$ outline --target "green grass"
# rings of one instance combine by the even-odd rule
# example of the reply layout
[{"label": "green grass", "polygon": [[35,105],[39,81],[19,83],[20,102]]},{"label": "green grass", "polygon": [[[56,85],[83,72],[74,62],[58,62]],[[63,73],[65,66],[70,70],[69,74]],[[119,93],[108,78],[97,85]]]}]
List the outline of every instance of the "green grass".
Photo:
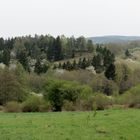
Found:
[{"label": "green grass", "polygon": [[3,113],[0,114],[0,140],[140,140],[140,110],[136,109],[129,109],[123,110],[119,109],[121,110],[112,110],[98,111],[96,117],[93,117],[94,112],[73,112],[51,113],[21,113],[17,114]]}]

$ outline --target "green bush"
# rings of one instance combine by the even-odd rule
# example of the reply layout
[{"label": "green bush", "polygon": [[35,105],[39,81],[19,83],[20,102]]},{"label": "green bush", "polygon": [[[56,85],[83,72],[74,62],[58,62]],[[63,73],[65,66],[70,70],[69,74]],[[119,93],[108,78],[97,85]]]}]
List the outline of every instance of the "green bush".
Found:
[{"label": "green bush", "polygon": [[7,103],[7,102],[14,101],[20,102],[24,101],[28,94],[28,92],[26,91],[28,91],[26,86],[24,82],[24,77],[21,76],[18,72],[10,70],[10,69],[6,67],[0,74],[0,104],[3,105]]},{"label": "green bush", "polygon": [[61,111],[61,108],[63,104],[63,100],[61,88],[63,83],[62,81],[58,82],[60,81],[51,80],[49,82],[48,80],[46,87],[45,86],[45,91],[44,96],[47,101],[51,101],[50,102],[53,107],[53,111]]},{"label": "green bush", "polygon": [[22,107],[22,111],[25,112],[43,112],[48,111],[49,107],[49,105],[44,101],[42,97],[40,97],[32,95],[33,96],[30,96],[24,103],[23,101]]},{"label": "green bush", "polygon": [[133,86],[133,82],[136,81],[131,77],[133,77],[131,69],[127,66],[128,65],[122,62],[120,63],[121,62],[117,62],[116,65],[116,72],[115,81],[119,87],[119,93],[121,93],[121,94],[125,91],[132,87]]},{"label": "green bush", "polygon": [[65,111],[75,111],[76,109],[74,103],[70,101],[65,100],[63,103],[63,105],[62,110]]},{"label": "green bush", "polygon": [[123,104],[129,107],[133,107],[140,108],[140,85],[139,85],[135,87],[134,87],[127,91],[122,95],[119,97],[118,98],[118,102],[119,104]]},{"label": "green bush", "polygon": [[80,83],[74,82],[65,81],[61,80],[52,79],[48,81],[45,87],[44,97],[50,102],[53,107],[53,111],[61,111],[65,100],[69,101],[74,103],[75,102],[80,99],[89,97],[92,93],[92,89],[90,87],[83,85],[78,84]]},{"label": "green bush", "polygon": [[21,112],[22,111],[21,108],[21,104],[17,103],[19,102],[12,101],[7,103],[6,104],[4,108],[5,112]]},{"label": "green bush", "polygon": [[110,80],[108,80],[106,79],[103,83],[103,88],[102,86],[103,92],[104,93],[109,96],[118,94],[119,93],[119,89],[117,85],[114,81]]},{"label": "green bush", "polygon": [[109,108],[107,107],[113,104],[113,97],[109,96],[107,96],[101,93],[97,93],[94,97],[94,100],[96,107],[97,110],[103,110],[107,108]]},{"label": "green bush", "polygon": [[94,93],[95,92],[99,92],[100,94],[100,92],[105,94],[109,96],[111,95],[118,94],[119,90],[118,86],[117,85],[114,81],[110,80],[109,81],[106,77],[105,79],[105,76],[101,74],[102,75],[96,75],[93,80],[94,81],[90,82],[90,86],[92,87]]},{"label": "green bush", "polygon": [[93,110],[93,98],[90,99],[82,100],[81,100],[77,102],[76,103],[76,110],[79,111],[89,111]]},{"label": "green bush", "polygon": [[89,111],[93,110],[93,98],[92,98],[89,100],[85,99],[87,100],[81,100],[77,101],[74,103],[71,101],[65,100],[63,103],[62,110],[65,111]]},{"label": "green bush", "polygon": [[43,102],[40,106],[39,104],[39,112],[47,112],[45,111],[50,112],[52,111],[52,107],[50,103],[45,101],[43,98]]},{"label": "green bush", "polygon": [[4,111],[4,107],[2,106],[0,106],[0,112],[3,112]]}]

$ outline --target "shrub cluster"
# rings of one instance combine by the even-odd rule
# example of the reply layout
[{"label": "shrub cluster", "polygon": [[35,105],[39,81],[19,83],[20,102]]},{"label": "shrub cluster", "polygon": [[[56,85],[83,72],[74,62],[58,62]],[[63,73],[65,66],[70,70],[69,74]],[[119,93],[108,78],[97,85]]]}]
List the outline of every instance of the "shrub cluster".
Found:
[{"label": "shrub cluster", "polygon": [[118,104],[122,104],[128,106],[126,107],[131,107],[140,108],[140,85],[138,85],[134,87],[127,91],[122,95],[118,97],[117,102],[118,100]]},{"label": "shrub cluster", "polygon": [[100,93],[98,93],[94,96],[94,100],[96,107],[97,110],[102,110],[106,109],[110,106],[113,105],[114,101],[113,97],[104,95]]},{"label": "shrub cluster", "polygon": [[43,112],[48,111],[49,107],[49,106],[44,100],[42,97],[34,96],[33,95],[29,97],[26,101],[22,103],[22,111],[25,112]]},{"label": "shrub cluster", "polygon": [[22,103],[16,102],[15,101],[7,102],[5,106],[4,107],[4,111],[7,112],[44,112],[51,111],[51,107],[49,103],[45,102],[43,98],[41,97],[35,96],[31,95],[33,96],[30,96],[27,100]]},{"label": "shrub cluster", "polygon": [[13,101],[9,102],[7,102],[4,109],[5,112],[22,112],[21,104],[17,102]]},{"label": "shrub cluster", "polygon": [[80,99],[90,97],[88,96],[92,95],[92,91],[91,88],[85,85],[81,85],[76,82],[70,82],[62,80],[50,79],[45,86],[45,90],[44,95],[45,99],[50,102],[53,108],[53,111],[61,111],[62,109],[62,107],[64,103],[64,101],[69,101],[73,103],[74,103],[78,100]]}]

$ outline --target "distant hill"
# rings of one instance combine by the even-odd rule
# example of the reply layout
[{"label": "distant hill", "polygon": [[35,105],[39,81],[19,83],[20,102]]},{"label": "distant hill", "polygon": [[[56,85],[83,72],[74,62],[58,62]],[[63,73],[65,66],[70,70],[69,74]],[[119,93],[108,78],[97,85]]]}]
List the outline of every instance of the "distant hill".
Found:
[{"label": "distant hill", "polygon": [[132,41],[140,40],[140,36],[120,36],[115,35],[111,36],[106,36],[92,37],[87,38],[90,39],[95,43],[104,43],[102,44],[107,43],[121,43],[125,42]]}]

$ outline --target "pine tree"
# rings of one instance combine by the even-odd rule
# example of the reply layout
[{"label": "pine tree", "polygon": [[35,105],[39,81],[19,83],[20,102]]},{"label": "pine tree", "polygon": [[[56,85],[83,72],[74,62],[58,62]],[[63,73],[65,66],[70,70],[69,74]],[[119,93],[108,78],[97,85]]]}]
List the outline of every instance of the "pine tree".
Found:
[{"label": "pine tree", "polygon": [[131,55],[128,49],[125,51],[125,55],[126,57],[130,57]]},{"label": "pine tree", "polygon": [[48,61],[54,61],[54,46],[49,46],[47,52],[47,57]]},{"label": "pine tree", "polygon": [[72,69],[75,70],[77,69],[77,65],[76,60],[74,60],[72,65]]},{"label": "pine tree", "polygon": [[57,69],[57,65],[55,63],[53,67],[54,70]]},{"label": "pine tree", "polygon": [[91,60],[88,58],[86,65],[88,68],[91,64]]},{"label": "pine tree", "polygon": [[63,69],[66,69],[66,63],[64,62],[62,66]]},{"label": "pine tree", "polygon": [[62,64],[60,63],[59,62],[58,68],[61,69],[62,68]]},{"label": "pine tree", "polygon": [[96,52],[98,53],[102,53],[102,49],[101,44],[96,44],[97,48],[96,46]]},{"label": "pine tree", "polygon": [[8,49],[4,49],[2,57],[2,61],[4,64],[8,66],[10,61],[10,50]]},{"label": "pine tree", "polygon": [[99,54],[95,56],[94,56],[91,63],[92,65],[95,69],[97,73],[101,73],[103,70],[102,62],[102,58],[100,54]]},{"label": "pine tree", "polygon": [[68,71],[72,70],[72,66],[70,62],[71,61],[67,61],[66,66],[66,70],[70,70]]},{"label": "pine tree", "polygon": [[75,52],[76,51],[72,50],[72,58],[76,57],[75,56]]},{"label": "pine tree", "polygon": [[41,74],[42,73],[42,69],[41,60],[38,58],[35,64],[34,72],[38,74]]},{"label": "pine tree", "polygon": [[54,54],[54,59],[55,61],[62,60],[63,59],[62,46],[60,37],[58,36],[56,39],[55,43]]},{"label": "pine tree", "polygon": [[42,73],[46,73],[48,70],[50,66],[50,65],[47,61],[43,63],[42,66]]},{"label": "pine tree", "polygon": [[19,50],[21,51],[17,54],[17,58],[22,65],[25,70],[29,72],[30,72],[30,69],[28,59],[27,51],[25,50]]},{"label": "pine tree", "polygon": [[81,65],[81,68],[84,69],[87,67],[87,63],[86,58],[83,58]]},{"label": "pine tree", "polygon": [[81,68],[82,66],[82,61],[80,57],[78,63],[78,68]]},{"label": "pine tree", "polygon": [[108,51],[105,47],[103,55],[103,64],[106,69],[109,65],[114,63],[115,59],[114,53],[113,55],[109,50]]},{"label": "pine tree", "polygon": [[116,72],[115,69],[115,65],[114,64],[110,64],[110,66],[106,69],[105,74],[106,78],[110,80],[115,80],[116,73],[115,75]]}]

